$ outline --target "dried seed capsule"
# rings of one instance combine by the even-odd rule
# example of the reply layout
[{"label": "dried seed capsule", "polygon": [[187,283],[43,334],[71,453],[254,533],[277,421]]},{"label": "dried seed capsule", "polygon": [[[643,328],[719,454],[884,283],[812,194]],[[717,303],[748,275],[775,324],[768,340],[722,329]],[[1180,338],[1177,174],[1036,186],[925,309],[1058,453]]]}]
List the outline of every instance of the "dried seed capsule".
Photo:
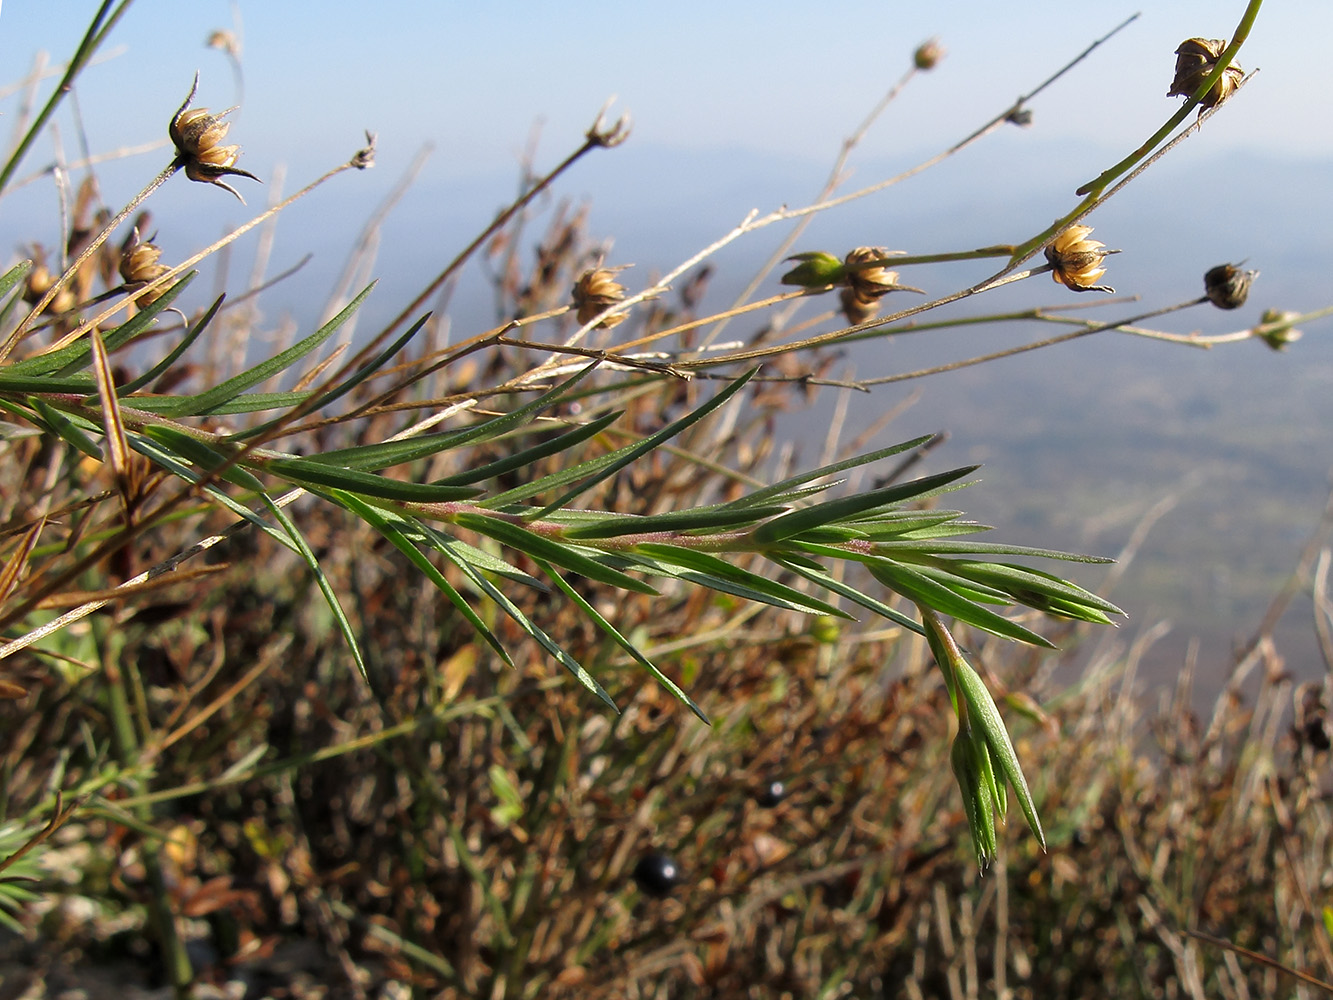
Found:
[{"label": "dried seed capsule", "polygon": [[1065,230],[1046,248],[1045,255],[1052,268],[1053,279],[1071,289],[1077,291],[1097,290],[1111,292],[1112,288],[1095,284],[1098,278],[1106,272],[1100,265],[1104,256],[1116,252],[1105,250],[1103,243],[1085,238],[1093,231],[1091,226],[1075,225]]},{"label": "dried seed capsule", "polygon": [[190,104],[196,94],[198,75],[188,96],[169,124],[169,136],[177,151],[177,160],[190,180],[214,184],[228,190],[244,203],[242,195],[220,178],[230,175],[242,176],[258,181],[255,175],[235,166],[240,150],[240,145],[221,145],[231,125],[222,118],[236,109],[230,108],[215,116],[205,108],[191,109]]},{"label": "dried seed capsule", "polygon": [[946,53],[941,45],[938,38],[932,38],[921,44],[915,51],[913,59],[915,67],[920,70],[931,70]]},{"label": "dried seed capsule", "polygon": [[[1182,43],[1176,51],[1177,58],[1173,82],[1167,96],[1191,96],[1215,68],[1218,60],[1227,46],[1226,40],[1216,39],[1191,38]],[[1243,71],[1239,65],[1233,62],[1227,67],[1222,76],[1200,101],[1203,108],[1212,108],[1224,101],[1236,88],[1243,78]]]},{"label": "dried seed capsule", "polygon": [[[162,251],[151,242],[142,240],[136,227],[122,252],[119,264],[119,271],[127,291],[133,292],[169,271],[170,267],[158,263]],[[139,297],[136,301],[141,308],[152,304],[163,295],[167,288],[160,287]]]},{"label": "dried seed capsule", "polygon": [[898,272],[890,270],[882,264],[871,262],[881,261],[893,253],[882,247],[858,247],[848,253],[843,262],[847,272],[845,280],[849,287],[861,301],[875,301],[890,292],[901,288],[898,282]]},{"label": "dried seed capsule", "polygon": [[1216,306],[1223,309],[1234,309],[1244,305],[1254,278],[1258,275],[1259,271],[1242,271],[1237,265],[1223,264],[1211,268],[1205,275],[1205,286],[1208,299]]},{"label": "dried seed capsule", "polygon": [[1287,345],[1301,338],[1303,332],[1294,328],[1293,323],[1300,314],[1276,309],[1268,309],[1261,316],[1260,325],[1254,329],[1254,335],[1264,341],[1273,351],[1284,351]]},{"label": "dried seed capsule", "polygon": [[[586,324],[599,314],[623,299],[625,291],[624,287],[614,280],[614,276],[625,267],[599,268],[586,270],[575,283],[571,293],[579,324]],[[627,319],[625,313],[607,317],[597,324],[598,328],[610,329]]]}]

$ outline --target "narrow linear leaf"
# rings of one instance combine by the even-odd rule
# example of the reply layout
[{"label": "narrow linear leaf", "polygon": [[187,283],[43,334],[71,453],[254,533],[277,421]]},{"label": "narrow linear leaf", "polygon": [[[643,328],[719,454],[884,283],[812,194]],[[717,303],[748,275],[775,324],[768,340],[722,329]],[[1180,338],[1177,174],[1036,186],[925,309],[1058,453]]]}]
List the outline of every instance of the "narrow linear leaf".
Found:
[{"label": "narrow linear leaf", "polygon": [[220,295],[196,323],[191,326],[178,344],[160,361],[143,374],[122,386],[120,392],[122,396],[135,392],[159,378],[164,373],[172,368],[179,359],[189,348],[212,321],[225,299],[225,295]]},{"label": "narrow linear leaf", "polygon": [[266,380],[283,371],[312,351],[326,340],[355,313],[374,286],[373,281],[330,321],[310,335],[287,349],[210,389],[196,395],[178,398],[176,410],[162,411],[171,416],[180,416],[219,412],[220,407],[239,396],[247,389]]},{"label": "narrow linear leaf", "polygon": [[870,571],[881,583],[910,600],[994,634],[1048,648],[1055,648],[1047,639],[1011,620],[959,595],[949,588],[906,567],[886,562],[868,562]]},{"label": "narrow linear leaf", "polygon": [[844,597],[862,607],[917,634],[924,635],[925,631],[922,625],[903,613],[834,577],[817,564],[812,565],[785,553],[769,557],[772,561],[789,570],[832,592]]},{"label": "narrow linear leaf", "polygon": [[445,596],[476,632],[509,666],[513,666],[513,661],[498,639],[467,601],[398,527],[399,516],[374,507],[353,494],[330,490],[329,496],[378,531],[407,557]]},{"label": "narrow linear leaf", "polygon": [[565,595],[610,638],[646,670],[679,701],[687,707],[706,725],[712,725],[707,715],[678,685],[651,662],[579,593],[550,565],[542,563],[543,569]]},{"label": "narrow linear leaf", "polygon": [[[181,431],[173,428],[156,425],[145,428],[143,433],[174,452],[186,461],[198,466],[206,472],[213,473],[225,466],[232,457]],[[248,470],[234,463],[221,474],[219,478],[260,494],[265,492],[263,484]]]},{"label": "narrow linear leaf", "polygon": [[595,678],[544,631],[529,619],[506,595],[466,562],[454,559],[451,553],[445,551],[444,555],[454,563],[479,592],[493,601],[526,633],[534,639],[585,687],[619,715],[619,710],[614,701]]},{"label": "narrow linear leaf", "polygon": [[531,519],[539,519],[565,506],[577,496],[598,484],[641,457],[700,421],[722,406],[744,387],[759,369],[754,368],[744,374],[693,411],[644,439],[585,465],[595,465],[588,477],[541,510],[534,513]]},{"label": "narrow linear leaf", "polygon": [[1064,552],[1059,550],[985,542],[941,541],[927,546],[916,540],[893,541],[887,540],[877,543],[876,550],[891,554],[901,551],[918,551],[922,552],[1024,556],[1090,564],[1110,564],[1115,562],[1112,558]]},{"label": "narrow linear leaf", "polygon": [[796,475],[746,496],[739,503],[756,504],[770,501],[782,494],[817,479],[824,478],[917,448],[934,439],[935,435],[928,435],[918,438]]},{"label": "narrow linear leaf", "polygon": [[585,377],[596,366],[590,365],[577,372],[570,378],[518,409],[460,430],[331,451],[307,459],[357,469],[374,468],[381,469],[431,456],[442,451],[498,437],[512,429],[529,425],[533,416],[563,399],[570,389]]},{"label": "narrow linear leaf", "polygon": [[629,553],[617,553],[614,558],[626,560],[647,571],[674,577],[745,599],[807,614],[834,616],[850,620],[850,615],[828,603],[744,569],[711,555],[676,546],[654,543],[637,546]]},{"label": "narrow linear leaf", "polygon": [[435,481],[440,484],[461,484],[487,481],[515,470],[531,467],[544,459],[571,449],[586,440],[599,434],[622,415],[624,411],[615,411],[573,428],[550,440],[522,450],[511,456]]},{"label": "narrow linear leaf", "polygon": [[0,276],[0,297],[1,299],[26,278],[35,263],[29,258],[21,261]]},{"label": "narrow linear leaf", "polygon": [[[317,412],[353,390],[399,353],[422,328],[430,317],[429,312],[411,326],[400,336],[374,358],[343,381],[313,401],[302,405],[306,412]],[[286,414],[235,434],[238,439],[246,439],[262,435],[283,421],[289,419],[290,415]]]},{"label": "narrow linear leaf", "polygon": [[108,447],[108,462],[121,489],[128,497],[129,485],[129,450],[108,355],[99,333],[95,328],[88,331],[94,359],[93,367],[104,423],[104,430]]},{"label": "narrow linear leaf", "polygon": [[769,544],[797,535],[814,528],[847,520],[891,504],[925,496],[974,471],[978,466],[969,466],[860,494],[856,494],[797,509],[763,524],[752,534],[758,544]]},{"label": "narrow linear leaf", "polygon": [[265,471],[299,485],[326,487],[379,498],[418,503],[444,503],[468,499],[479,495],[482,491],[473,487],[439,486],[397,480],[376,474],[340,468],[307,459],[272,459],[264,462],[262,467]]},{"label": "narrow linear leaf", "polygon": [[[37,376],[57,372],[67,377],[87,366],[91,358],[91,344],[85,337],[61,349],[32,357],[8,366],[7,371],[16,375]],[[183,276],[156,301],[143,309],[125,323],[107,333],[104,343],[109,353],[114,351],[144,330],[184,289],[197,273],[192,271]]]},{"label": "narrow linear leaf", "polygon": [[739,528],[783,512],[782,506],[762,506],[738,508],[731,505],[718,505],[691,510],[642,516],[610,516],[566,529],[565,538],[588,539],[616,537],[631,534],[649,534],[661,532],[680,532],[704,529],[711,531],[728,528]]},{"label": "narrow linear leaf", "polygon": [[[198,483],[204,478],[188,465],[182,464],[179,457],[145,436],[131,435],[129,440],[132,447],[157,465],[187,482]],[[267,534],[280,544],[294,552],[298,552],[297,548],[284,532],[275,528],[258,513],[239,503],[222,490],[210,485],[203,488],[211,499],[231,511],[237,516]]]},{"label": "narrow linear leaf", "polygon": [[[290,408],[299,405],[309,398],[309,393],[296,391],[289,392],[255,393],[242,395],[210,409],[210,415],[228,415]],[[188,415],[179,413],[181,396],[134,396],[126,400],[127,407],[141,412],[174,417]]]},{"label": "narrow linear leaf", "polygon": [[27,400],[51,432],[84,454],[99,461],[103,461],[102,451],[69,416],[49,405],[39,397],[33,396]]},{"label": "narrow linear leaf", "polygon": [[362,678],[368,680],[367,668],[354,630],[342,607],[330,582],[320,566],[317,557],[295,525],[280,507],[265,494],[261,494],[261,499],[269,512],[284,530],[312,573],[315,581],[326,601],[342,634]]},{"label": "narrow linear leaf", "polygon": [[503,544],[540,560],[556,564],[567,570],[619,589],[655,596],[659,592],[646,583],[610,567],[580,552],[572,546],[539,535],[521,526],[493,517],[461,512],[452,519],[457,525],[490,537]]},{"label": "narrow linear leaf", "polygon": [[1014,789],[1021,809],[1032,831],[1044,850],[1046,844],[1036,807],[1002,718],[982,679],[965,659],[960,656],[955,659],[956,674],[972,720],[984,735],[991,752],[991,758],[999,767],[1010,787]]}]

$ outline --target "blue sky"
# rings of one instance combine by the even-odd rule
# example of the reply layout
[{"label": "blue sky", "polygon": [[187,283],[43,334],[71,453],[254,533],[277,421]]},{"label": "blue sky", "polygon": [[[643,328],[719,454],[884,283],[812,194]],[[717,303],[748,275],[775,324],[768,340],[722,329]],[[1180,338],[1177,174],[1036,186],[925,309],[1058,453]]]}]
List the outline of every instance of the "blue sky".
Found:
[{"label": "blue sky", "polygon": [[[958,136],[960,127],[981,121],[1136,9],[1133,4],[813,2],[636,4],[592,2],[570,4],[417,2],[329,0],[312,3],[272,2],[237,4],[244,32],[247,97],[236,131],[253,163],[282,159],[298,170],[328,161],[369,127],[379,132],[387,166],[429,139],[441,150],[432,170],[452,175],[510,168],[538,119],[548,142],[563,149],[611,94],[635,117],[637,141],[674,146],[738,147],[775,153],[826,157],[901,71],[915,44],[940,35],[950,55],[932,75],[918,82],[867,143],[866,153],[895,148],[931,149]],[[1036,105],[1041,134],[1124,146],[1143,138],[1176,103],[1165,98],[1176,44],[1188,36],[1227,37],[1245,6],[1238,0],[1174,0],[1150,5],[1136,22]],[[136,142],[159,133],[158,120],[176,106],[196,68],[202,71],[201,103],[215,107],[233,103],[232,77],[224,58],[201,44],[211,28],[232,26],[234,5],[218,0],[137,0],[111,39],[125,53],[91,73],[80,92],[90,130]],[[1303,155],[1333,152],[1333,90],[1325,84],[1326,39],[1333,36],[1333,3],[1309,1],[1267,5],[1241,63],[1263,68],[1254,85],[1212,129],[1212,145],[1263,147]],[[72,49],[93,2],[9,0],[0,13],[0,80],[16,79],[38,48],[58,58]]]}]

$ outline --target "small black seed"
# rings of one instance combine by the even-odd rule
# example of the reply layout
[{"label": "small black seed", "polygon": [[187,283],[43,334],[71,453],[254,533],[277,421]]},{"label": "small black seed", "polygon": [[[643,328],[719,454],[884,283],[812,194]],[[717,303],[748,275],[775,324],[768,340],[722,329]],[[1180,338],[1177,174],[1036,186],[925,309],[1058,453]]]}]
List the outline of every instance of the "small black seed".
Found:
[{"label": "small black seed", "polygon": [[668,895],[681,879],[681,873],[675,861],[667,855],[659,852],[652,852],[639,859],[634,868],[633,877],[640,890],[646,894],[655,898],[662,898]]},{"label": "small black seed", "polygon": [[764,785],[756,797],[756,801],[761,807],[770,808],[777,806],[786,797],[787,791],[784,783],[779,780],[771,780]]}]

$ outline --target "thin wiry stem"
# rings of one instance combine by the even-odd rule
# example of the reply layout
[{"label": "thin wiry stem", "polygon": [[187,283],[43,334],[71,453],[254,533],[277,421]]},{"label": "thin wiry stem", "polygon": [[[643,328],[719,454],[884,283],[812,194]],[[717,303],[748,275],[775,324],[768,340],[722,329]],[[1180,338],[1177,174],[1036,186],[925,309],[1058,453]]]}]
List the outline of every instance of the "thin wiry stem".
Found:
[{"label": "thin wiry stem", "polygon": [[[108,308],[91,320],[87,321],[41,353],[50,353],[60,349],[75,341],[93,327],[101,325],[146,293],[158,288],[167,286],[195,264],[226,246],[337,175],[349,169],[361,169],[355,158],[330,170],[278,204],[273,206],[220,239],[169,270],[118,303]],[[172,172],[177,168],[173,163]],[[0,353],[0,361],[5,356]]]},{"label": "thin wiry stem", "polygon": [[120,19],[131,4],[132,0],[123,0],[115,10],[111,11],[113,0],[104,0],[94,17],[59,84],[18,145],[0,172],[0,192],[4,191],[17,168],[65,96],[71,92],[75,80],[87,65],[110,31]]},{"label": "thin wiry stem", "polygon": [[1123,325],[1137,322],[1204,303],[1208,301],[1206,297],[1177,304],[1145,313],[1120,322],[1098,324],[1047,339],[926,369],[864,380],[866,385],[877,385],[903,381],[977,365],[1065,342],[1108,330],[1118,329]]},{"label": "thin wiry stem", "polygon": [[[828,198],[844,180],[846,164],[852,152],[862,141],[873,125],[919,71],[913,63],[907,71],[880,100],[855,131],[845,139],[827,180],[815,200],[822,201]],[[737,314],[736,310],[752,296],[764,280],[783,259],[811,222],[814,216],[807,216],[800,221],[783,240],[734,301],[732,309],[718,315],[719,321],[703,340],[704,345],[715,342],[725,328],[729,319]]]},{"label": "thin wiry stem", "polygon": [[[0,364],[5,361],[30,330],[37,317],[46,309],[61,289],[78,271],[81,266],[98,251],[120,224],[126,219],[153,193],[175,174],[183,165],[178,158],[174,160],[165,168],[118,213],[65,269],[30,312],[0,347]],[[80,335],[107,316],[122,308],[123,304],[78,329]],[[152,287],[161,282],[154,282]]]}]

